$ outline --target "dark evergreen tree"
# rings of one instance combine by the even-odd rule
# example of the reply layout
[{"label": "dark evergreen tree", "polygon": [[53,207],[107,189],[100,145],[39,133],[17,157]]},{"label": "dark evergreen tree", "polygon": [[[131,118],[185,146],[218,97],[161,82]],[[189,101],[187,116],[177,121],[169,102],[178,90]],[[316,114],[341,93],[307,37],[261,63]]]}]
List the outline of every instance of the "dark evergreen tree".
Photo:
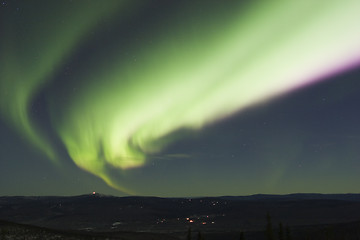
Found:
[{"label": "dark evergreen tree", "polygon": [[271,217],[269,213],[267,213],[266,218],[267,220],[266,233],[265,232],[267,240],[274,240],[273,230],[272,226]]},{"label": "dark evergreen tree", "polygon": [[191,234],[191,228],[189,228],[187,234],[187,238],[185,239],[190,240],[192,239]]},{"label": "dark evergreen tree", "polygon": [[200,231],[198,233],[198,240],[204,240],[204,238]]},{"label": "dark evergreen tree", "polygon": [[334,236],[334,229],[331,227],[327,227],[325,230],[325,239],[327,240],[331,240],[335,239]]},{"label": "dark evergreen tree", "polygon": [[279,240],[285,240],[284,235],[284,231],[282,223],[280,221],[279,226],[279,233],[278,231],[279,236]]},{"label": "dark evergreen tree", "polygon": [[240,233],[240,240],[245,240],[244,233],[242,230]]},{"label": "dark evergreen tree", "polygon": [[286,240],[292,240],[290,229],[287,225],[285,229],[286,233]]}]

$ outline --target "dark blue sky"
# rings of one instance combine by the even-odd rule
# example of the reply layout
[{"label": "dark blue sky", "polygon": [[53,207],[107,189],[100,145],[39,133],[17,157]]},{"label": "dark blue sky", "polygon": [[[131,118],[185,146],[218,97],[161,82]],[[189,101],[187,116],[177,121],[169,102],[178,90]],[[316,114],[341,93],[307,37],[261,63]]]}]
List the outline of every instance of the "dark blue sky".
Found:
[{"label": "dark blue sky", "polygon": [[[86,6],[82,2],[75,4],[69,0],[55,7],[45,1],[25,2],[27,1],[3,1],[0,10],[0,35],[5,37],[0,41],[0,45],[5,57],[0,57],[0,85],[1,89],[0,122],[0,195],[76,195],[95,191],[115,195],[128,195],[110,186],[110,182],[118,184],[135,194],[162,196],[199,196],[244,195],[260,193],[278,194],[295,193],[341,193],[358,192],[360,177],[360,111],[360,68],[355,66],[302,88],[297,88],[253,104],[227,115],[214,117],[200,128],[183,126],[173,128],[158,139],[141,142],[136,135],[127,142],[130,153],[135,155],[140,152],[146,164],[137,168],[125,169],[124,165],[109,164],[106,139],[102,134],[95,147],[89,149],[89,156],[94,149],[99,159],[77,158],[71,148],[80,143],[68,140],[81,139],[87,144],[97,132],[98,126],[106,126],[113,122],[94,125],[89,116],[74,118],[87,111],[97,119],[107,119],[102,117],[109,105],[100,106],[113,92],[98,94],[116,81],[110,78],[113,67],[125,76],[136,76],[120,82],[121,89],[111,104],[120,109],[130,99],[135,99],[133,108],[139,107],[136,99],[141,89],[145,95],[153,89],[161,89],[154,95],[169,96],[163,103],[174,101],[171,94],[167,95],[160,91],[167,81],[157,82],[147,88],[141,85],[149,82],[134,83],[142,71],[155,75],[144,75],[148,79],[159,76],[173,66],[172,71],[182,74],[181,68],[191,69],[198,59],[197,53],[207,54],[213,50],[203,46],[216,40],[202,41],[210,36],[217,40],[217,32],[224,29],[214,20],[225,18],[224,23],[236,17],[236,11],[246,12],[248,5],[232,2],[227,5],[213,3],[205,6],[188,2],[176,4],[158,0],[147,4],[126,4],[121,11],[113,13],[110,6],[120,4],[112,0],[105,4]],[[153,41],[157,40],[165,60],[157,71],[152,69],[157,58],[150,58],[150,63],[143,64],[155,49]],[[90,125],[95,127],[79,137],[76,128],[66,128],[66,124],[76,122],[79,128]],[[192,43],[189,50],[194,51],[194,59],[188,59],[192,64],[180,61],[189,57],[181,51],[188,50],[187,42]],[[296,55],[295,57],[272,71],[284,71],[298,60]],[[256,50],[253,55],[249,54],[249,62],[263,59],[261,51]],[[180,60],[172,59],[180,66],[167,64],[166,57],[172,54],[178,55]],[[206,36],[197,38],[180,34],[198,31]],[[169,52],[165,51],[173,42],[185,44]],[[263,79],[242,81],[253,81],[254,86],[269,81],[265,74]],[[255,90],[239,89],[239,96]],[[89,31],[81,38],[79,31],[86,29],[87,23]],[[189,82],[188,93],[196,86],[196,82]],[[81,163],[84,159],[95,162],[92,166]],[[201,103],[208,95],[194,97]],[[181,96],[181,102],[187,102],[187,92]],[[226,81],[221,79],[216,86],[226,85]],[[166,121],[160,120],[156,125],[166,125]],[[276,39],[277,50],[281,51],[281,46]],[[144,105],[153,100],[145,97]],[[150,110],[156,113],[162,106]],[[152,151],[154,146],[159,147],[160,151]],[[187,17],[185,26],[180,20]],[[52,154],[56,155],[56,161],[51,160]],[[174,86],[173,95],[179,95]],[[228,97],[225,91],[220,99]],[[116,17],[108,18],[111,12]],[[210,102],[207,106],[211,111],[212,106]],[[223,67],[219,61],[219,69]],[[238,69],[233,69],[230,75]]]}]

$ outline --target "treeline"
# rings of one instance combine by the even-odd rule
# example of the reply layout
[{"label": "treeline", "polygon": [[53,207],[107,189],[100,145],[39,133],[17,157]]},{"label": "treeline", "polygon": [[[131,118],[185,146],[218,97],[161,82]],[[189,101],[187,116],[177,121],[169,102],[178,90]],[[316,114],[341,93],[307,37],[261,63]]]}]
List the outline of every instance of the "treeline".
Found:
[{"label": "treeline", "polygon": [[[265,236],[267,240],[292,240],[291,235],[290,228],[287,226],[284,228],[282,223],[280,221],[279,225],[277,237],[273,228],[272,223],[271,217],[269,213],[267,213],[266,218],[267,222],[266,227]],[[191,228],[189,228],[187,233],[186,240],[193,240],[192,232]],[[197,235],[197,240],[205,240],[205,239],[201,231],[199,231],[195,234]],[[245,232],[241,231],[239,236],[239,240],[245,240]]]},{"label": "treeline", "polygon": [[[266,215],[266,228],[262,237],[254,238],[254,236],[249,236],[250,239],[273,240],[360,240],[360,223],[356,226],[352,226],[351,231],[347,231],[343,229],[338,229],[334,226],[325,226],[308,230],[297,230],[294,234],[288,225],[285,225],[281,222],[280,222],[274,226],[272,222],[272,218],[268,212]],[[206,239],[201,231],[194,232],[189,228],[186,236],[186,240],[206,240]],[[242,231],[239,234],[237,239],[242,240],[247,240],[246,232]]]},{"label": "treeline", "polygon": [[[289,226],[287,226],[286,225],[285,230],[281,221],[279,224],[278,233],[277,231],[278,238],[274,237],[276,236],[275,231],[274,231],[272,222],[271,217],[269,213],[268,212],[266,216],[267,222],[265,234],[267,240],[277,240],[275,239],[282,240],[292,240],[291,234]],[[240,238],[242,240],[246,239],[243,237],[242,239]]]}]

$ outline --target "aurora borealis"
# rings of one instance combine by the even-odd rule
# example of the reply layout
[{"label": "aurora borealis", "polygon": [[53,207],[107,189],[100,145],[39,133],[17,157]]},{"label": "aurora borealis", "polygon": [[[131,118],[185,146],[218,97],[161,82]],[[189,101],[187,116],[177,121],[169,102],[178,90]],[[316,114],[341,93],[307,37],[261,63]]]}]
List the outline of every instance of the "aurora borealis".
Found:
[{"label": "aurora borealis", "polygon": [[[360,62],[360,29],[355,28],[360,19],[360,2],[355,0],[337,1],[196,1],[120,1],[116,0],[96,1],[14,1],[3,1],[0,14],[0,112],[4,133],[1,140],[19,138],[0,147],[2,169],[13,169],[12,155],[20,145],[35,152],[24,155],[17,153],[18,162],[27,161],[41,162],[47,169],[58,168],[64,178],[73,179],[70,175],[91,178],[90,173],[121,193],[170,196],[302,192],[327,192],[356,191],[356,184],[350,185],[360,179],[353,171],[359,170],[358,148],[360,132],[356,124],[356,108],[347,111],[360,89],[352,82],[360,75],[355,71]],[[324,107],[310,102],[315,98],[307,96],[307,91],[326,95]],[[324,109],[324,122],[315,128],[312,124],[321,112],[315,108]],[[332,108],[343,111],[341,119],[334,123]],[[14,175],[2,174],[1,182],[13,182]],[[224,189],[237,182],[240,187],[227,193]],[[98,191],[111,191],[104,185],[97,182]],[[74,183],[77,192],[86,191],[78,183]],[[324,183],[333,181],[338,182],[331,188]],[[295,111],[290,103],[302,105]],[[321,149],[321,154],[314,153],[313,148]],[[36,168],[30,168],[36,175],[40,174]],[[252,124],[258,121],[262,122],[261,127]],[[356,129],[343,129],[344,124]],[[52,189],[50,180],[45,186]],[[65,189],[58,194],[68,194]],[[289,101],[290,107],[281,101]],[[12,189],[4,192],[12,195]],[[58,188],[66,189],[65,183]],[[228,139],[220,144],[219,139]],[[342,174],[333,173],[342,169]],[[81,170],[76,169],[69,159]]]}]

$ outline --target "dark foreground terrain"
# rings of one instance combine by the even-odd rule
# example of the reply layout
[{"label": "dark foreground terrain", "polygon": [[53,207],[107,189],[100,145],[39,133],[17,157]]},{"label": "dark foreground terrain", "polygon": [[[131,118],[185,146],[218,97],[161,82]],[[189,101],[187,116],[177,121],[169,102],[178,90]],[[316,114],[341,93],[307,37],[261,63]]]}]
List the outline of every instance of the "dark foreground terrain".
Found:
[{"label": "dark foreground terrain", "polygon": [[360,194],[331,195],[309,194],[277,195],[257,195],[245,197],[184,198],[126,197],[115,197],[96,194],[71,197],[0,197],[0,240],[5,239],[120,239],[128,240],[147,239],[159,240],[164,239],[189,239],[188,230],[191,229],[191,235],[192,239],[202,238],[207,240],[224,239],[240,239],[240,232],[243,232],[244,239],[270,239],[269,233],[273,235],[274,239],[319,239],[360,240]]}]

